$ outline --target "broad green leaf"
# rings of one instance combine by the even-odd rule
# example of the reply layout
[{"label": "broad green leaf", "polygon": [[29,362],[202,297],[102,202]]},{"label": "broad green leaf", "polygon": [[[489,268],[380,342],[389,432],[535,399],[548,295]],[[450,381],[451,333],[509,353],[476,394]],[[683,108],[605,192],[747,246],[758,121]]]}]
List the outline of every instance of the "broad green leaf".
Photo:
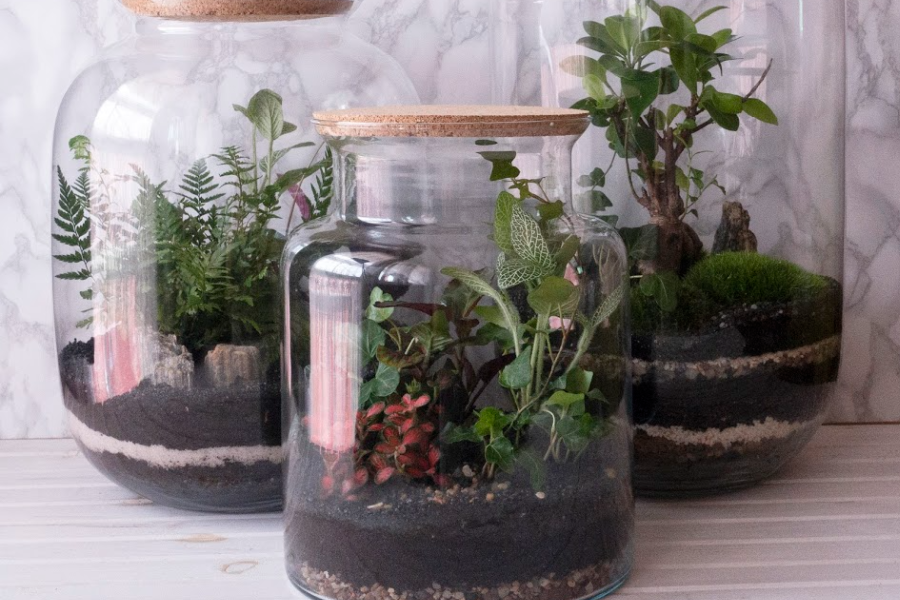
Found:
[{"label": "broad green leaf", "polygon": [[574,235],[571,235],[566,238],[556,256],[556,264],[558,269],[563,270],[573,259],[581,248],[581,239]]},{"label": "broad green leaf", "polygon": [[681,80],[692,94],[697,94],[698,72],[696,58],[694,54],[682,46],[674,46],[670,48],[670,57],[673,67]]},{"label": "broad green leaf", "polygon": [[672,6],[663,6],[660,10],[660,19],[665,30],[675,41],[682,41],[689,35],[697,32],[696,26],[693,19],[685,12]]},{"label": "broad green leaf", "polygon": [[521,206],[515,206],[512,211],[511,224],[511,243],[518,257],[544,270],[554,267],[553,258],[539,225]]},{"label": "broad green leaf", "polygon": [[698,56],[708,58],[714,56],[715,52],[718,47],[718,43],[713,37],[703,34],[695,33],[687,36],[685,41],[689,48],[698,54]]},{"label": "broad green leaf", "polygon": [[281,96],[270,90],[264,89],[257,93],[250,101],[246,110],[246,115],[263,138],[269,140],[276,140],[282,135],[284,128],[283,101]]},{"label": "broad green leaf", "polygon": [[590,38],[597,41],[597,45],[605,49],[599,51],[605,54],[616,54],[625,57],[627,49],[614,38],[611,35],[606,25],[593,21],[585,21],[584,26],[585,30]]},{"label": "broad green leaf", "polygon": [[561,218],[565,213],[565,207],[564,203],[560,201],[548,203],[540,203],[537,208],[542,222],[546,223]]},{"label": "broad green leaf", "polygon": [[480,306],[475,309],[476,315],[483,321],[486,323],[490,323],[501,327],[505,327],[506,323],[502,313],[496,306]]},{"label": "broad green leaf", "polygon": [[727,6],[716,6],[705,11],[698,16],[694,21],[695,23],[699,24],[700,22],[717,13],[728,8]]},{"label": "broad green leaf", "polygon": [[617,15],[609,17],[605,21],[606,28],[612,38],[616,41],[618,45],[628,50],[632,48],[639,38],[641,31],[641,23],[639,19],[633,17]]},{"label": "broad green leaf", "polygon": [[659,79],[659,95],[669,95],[678,91],[681,82],[676,71],[673,67],[669,66],[658,70],[657,72]]},{"label": "broad green leaf", "polygon": [[605,86],[602,79],[596,75],[592,74],[587,74],[582,81],[582,86],[589,97],[599,102],[604,100],[607,96]]},{"label": "broad green leaf", "polygon": [[712,34],[711,37],[715,40],[717,45],[716,49],[719,49],[735,40],[732,29],[723,29]]},{"label": "broad green leaf", "polygon": [[464,442],[477,443],[482,442],[483,438],[471,427],[465,427],[456,425],[451,423],[441,435],[441,442],[448,444],[455,444]]},{"label": "broad green leaf", "polygon": [[528,295],[528,304],[537,314],[564,317],[569,317],[577,310],[580,294],[578,288],[571,282],[561,277],[548,277],[542,281],[541,285]]},{"label": "broad green leaf", "polygon": [[751,117],[768,124],[778,125],[779,121],[773,110],[763,101],[755,98],[750,98],[744,102],[744,112]]},{"label": "broad green leaf", "polygon": [[710,116],[717,125],[729,131],[738,131],[740,128],[740,118],[735,114],[731,114],[722,112],[713,103],[708,103],[705,107]]},{"label": "broad green leaf", "polygon": [[531,352],[531,348],[525,348],[516,360],[501,371],[500,384],[504,387],[511,390],[520,390],[525,388],[532,382],[533,374],[530,362]]},{"label": "broad green leaf", "polygon": [[419,352],[414,352],[411,354],[405,354],[402,352],[391,350],[384,346],[377,347],[376,355],[380,364],[399,371],[421,364],[426,356]]},{"label": "broad green leaf", "polygon": [[593,75],[603,80],[606,75],[606,71],[596,59],[581,55],[576,55],[567,58],[560,62],[560,66],[563,71],[577,77],[584,77],[588,75]]},{"label": "broad green leaf", "polygon": [[651,73],[637,70],[628,70],[621,77],[622,91],[633,117],[637,120],[649,108],[658,97],[661,89],[661,75],[659,70]]}]

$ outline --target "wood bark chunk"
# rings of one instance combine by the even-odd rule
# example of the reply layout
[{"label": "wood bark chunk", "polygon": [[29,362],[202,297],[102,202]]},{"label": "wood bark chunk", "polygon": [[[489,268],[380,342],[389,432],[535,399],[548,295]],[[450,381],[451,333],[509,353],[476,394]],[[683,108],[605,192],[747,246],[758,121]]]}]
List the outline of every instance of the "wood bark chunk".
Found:
[{"label": "wood bark chunk", "polygon": [[215,387],[225,387],[240,383],[253,383],[259,381],[261,377],[261,354],[259,348],[252,346],[241,346],[222,344],[215,347],[207,356],[205,362],[210,383]]},{"label": "wood bark chunk", "polygon": [[160,335],[156,351],[157,356],[154,365],[154,371],[151,377],[152,383],[156,385],[167,385],[176,389],[190,390],[193,384],[194,364],[193,357],[186,347],[180,344],[174,335]]},{"label": "wood bark chunk", "polygon": [[729,252],[750,252],[755,253],[759,250],[756,236],[750,229],[750,215],[739,202],[726,202],[723,207],[723,213],[722,220],[716,233],[713,249],[714,254]]}]

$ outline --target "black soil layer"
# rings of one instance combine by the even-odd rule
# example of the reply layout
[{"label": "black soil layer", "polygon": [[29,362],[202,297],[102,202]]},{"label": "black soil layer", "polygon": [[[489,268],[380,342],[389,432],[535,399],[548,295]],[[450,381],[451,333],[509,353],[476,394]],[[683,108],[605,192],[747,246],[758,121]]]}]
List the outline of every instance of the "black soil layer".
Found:
[{"label": "black soil layer", "polygon": [[[544,580],[562,580],[579,570],[602,568],[605,580],[588,592],[596,592],[621,580],[630,565],[633,501],[626,473],[601,467],[601,457],[582,456],[582,467],[554,468],[543,493],[538,495],[525,478],[478,485],[466,484],[442,491],[397,481],[381,486],[367,486],[364,496],[353,502],[339,497],[321,498],[319,483],[324,472],[319,451],[304,444],[304,449],[295,448],[291,464],[307,467],[290,475],[286,516],[288,569],[295,583],[316,592],[316,582],[307,581],[303,573],[325,572],[359,590],[384,589],[410,599],[429,596],[425,590],[435,583],[467,598],[491,596],[483,590]],[[582,582],[564,588],[538,597],[578,598],[587,595]],[[627,470],[627,457],[620,457],[613,465]]]},{"label": "black soil layer", "polygon": [[[720,315],[706,331],[691,335],[635,336],[634,357],[646,366],[646,372],[636,376],[633,391],[635,421],[638,426],[635,439],[636,459],[635,485],[640,495],[676,495],[722,491],[750,485],[768,477],[800,451],[826,413],[838,375],[842,304],[840,286],[833,283],[825,297],[804,303],[742,307]],[[645,434],[639,427],[682,428],[691,432],[728,429],[743,425],[758,425],[770,419],[781,423],[812,424],[791,436],[729,445],[682,444]],[[817,348],[830,348],[820,353],[810,350],[806,359],[798,359],[795,353]],[[732,366],[742,361],[748,366],[735,372]],[[666,372],[662,364],[679,366]],[[691,363],[705,363],[699,369]],[[769,357],[755,362],[754,357]]]},{"label": "black soil layer", "polygon": [[[60,358],[67,408],[80,421],[90,429],[118,440],[145,446],[161,446],[169,450],[198,450],[223,447],[280,447],[280,389],[276,378],[269,377],[265,384],[237,385],[226,388],[196,387],[190,390],[178,390],[165,385],[153,385],[145,381],[132,391],[101,403],[93,403],[85,365],[93,360],[91,343],[74,342],[64,349]],[[87,458],[112,480],[157,503],[184,509],[223,512],[251,512],[280,510],[282,503],[282,477],[280,465],[270,461],[262,461],[249,465],[229,461],[220,467],[193,466],[167,469],[117,454],[93,451],[81,445]]]}]

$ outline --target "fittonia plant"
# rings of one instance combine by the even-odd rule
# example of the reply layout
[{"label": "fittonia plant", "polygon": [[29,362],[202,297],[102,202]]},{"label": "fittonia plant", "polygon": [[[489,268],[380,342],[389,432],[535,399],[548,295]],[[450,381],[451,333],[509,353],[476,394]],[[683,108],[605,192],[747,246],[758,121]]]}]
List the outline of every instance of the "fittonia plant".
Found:
[{"label": "fittonia plant", "polygon": [[[599,168],[579,181],[583,187],[589,188],[597,210],[606,210],[613,205],[601,190],[617,159],[624,161],[632,197],[649,212],[650,226],[636,230],[622,230],[638,272],[643,275],[642,288],[671,310],[671,286],[705,255],[702,241],[687,220],[696,214],[695,205],[711,187],[725,192],[714,175],[693,167],[692,147],[700,135],[717,128],[738,132],[744,116],[777,126],[778,118],[767,104],[755,97],[771,68],[771,63],[745,96],[718,89],[714,82],[732,58],[726,48],[737,39],[732,30],[701,31],[707,18],[727,7],[714,7],[694,17],[673,6],[663,6],[652,0],[636,0],[634,7],[623,15],[608,17],[603,23],[588,21],[584,25],[587,35],[577,43],[595,54],[570,57],[561,63],[564,70],[582,78],[587,97],[574,106],[591,112],[594,125],[604,131],[615,157],[607,169]],[[648,26],[651,17],[660,24]]]},{"label": "fittonia plant", "polygon": [[[211,171],[207,159],[197,160],[174,190],[165,183],[154,184],[139,165],[133,165],[131,175],[113,175],[95,161],[90,139],[81,135],[69,141],[74,158],[83,165],[72,185],[59,167],[60,198],[54,239],[72,251],[53,258],[72,267],[57,278],[87,283],[80,296],[96,304],[111,277],[134,274],[152,264],[156,267],[156,290],[160,333],[173,334],[192,352],[235,338],[277,337],[278,266],[286,237],[272,226],[280,218],[281,197],[289,191],[294,203],[285,230],[289,232],[297,210],[304,222],[325,216],[331,202],[332,164],[330,152],[315,158],[309,167],[278,174],[278,165],[292,152],[315,145],[310,141],[276,149],[276,144],[298,128],[284,120],[282,97],[269,90],[262,90],[251,99],[247,107],[234,106],[253,125],[249,150],[228,146],[212,157],[220,172],[217,178]],[[126,211],[115,209],[116,186],[126,182],[138,185],[139,193]],[[300,187],[313,174],[317,179],[311,187],[311,200]],[[93,322],[90,314],[78,325],[85,328]]]}]

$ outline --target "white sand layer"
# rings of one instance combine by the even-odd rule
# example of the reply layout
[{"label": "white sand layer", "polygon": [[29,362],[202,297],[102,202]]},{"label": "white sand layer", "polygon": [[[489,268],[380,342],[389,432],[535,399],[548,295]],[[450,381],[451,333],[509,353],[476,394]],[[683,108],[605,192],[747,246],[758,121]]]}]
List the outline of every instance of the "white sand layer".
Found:
[{"label": "white sand layer", "polygon": [[194,450],[171,449],[161,445],[146,445],[120,440],[97,431],[84,424],[74,414],[68,412],[69,426],[72,435],[88,449],[97,453],[106,453],[119,455],[165,469],[174,469],[190,467],[220,468],[230,463],[250,465],[262,462],[268,462],[279,464],[283,461],[281,447],[257,446],[213,447]]},{"label": "white sand layer", "polygon": [[779,421],[770,417],[763,421],[756,421],[751,425],[743,425],[722,429],[711,428],[701,431],[688,430],[681,427],[663,427],[643,425],[638,425],[635,429],[653,438],[661,438],[678,445],[688,446],[692,445],[711,446],[720,446],[727,450],[735,445],[756,444],[768,440],[784,439],[809,428],[817,428],[820,424],[820,420],[816,419],[808,422],[789,422]]}]

